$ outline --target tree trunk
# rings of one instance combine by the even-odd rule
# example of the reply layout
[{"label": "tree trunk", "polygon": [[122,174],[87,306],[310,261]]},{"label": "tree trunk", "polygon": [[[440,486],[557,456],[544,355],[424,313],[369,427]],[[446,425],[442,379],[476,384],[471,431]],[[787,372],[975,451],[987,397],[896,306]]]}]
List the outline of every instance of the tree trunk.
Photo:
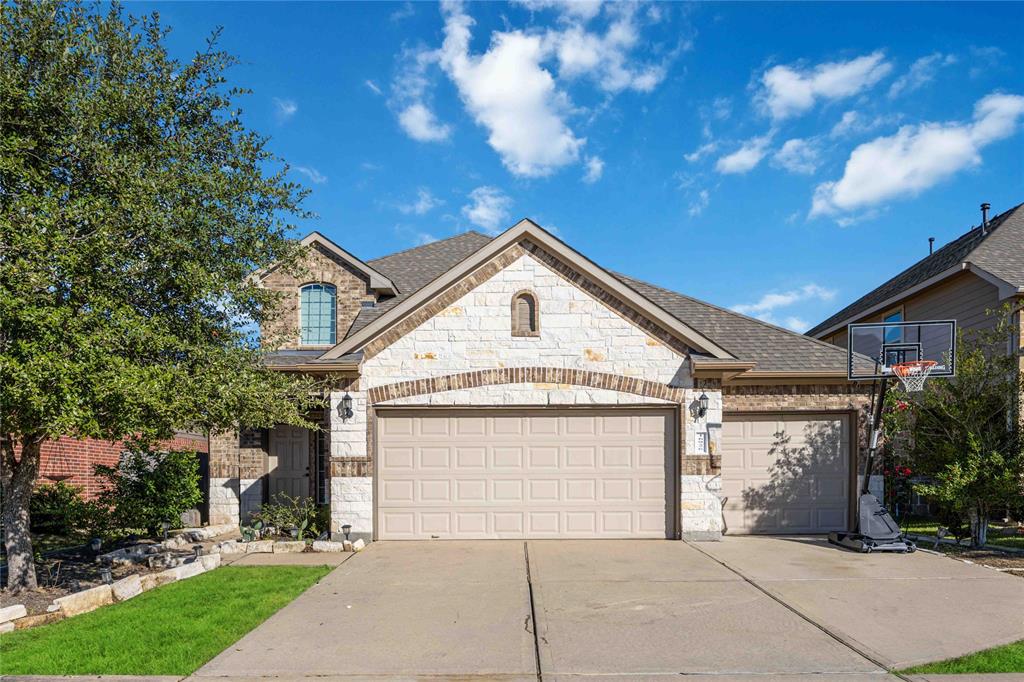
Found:
[{"label": "tree trunk", "polygon": [[989,516],[986,510],[975,508],[970,511],[970,519],[972,547],[979,548],[987,544],[987,533],[989,522]]},{"label": "tree trunk", "polygon": [[15,461],[12,442],[8,441],[4,444],[3,463],[4,472],[0,479],[2,490],[2,505],[0,509],[0,517],[4,530],[4,540],[7,557],[7,587],[15,592],[24,589],[35,589],[37,584],[30,531],[30,520],[29,505],[34,483],[37,477],[40,465],[40,454],[43,437],[25,436],[22,440],[20,460]]}]

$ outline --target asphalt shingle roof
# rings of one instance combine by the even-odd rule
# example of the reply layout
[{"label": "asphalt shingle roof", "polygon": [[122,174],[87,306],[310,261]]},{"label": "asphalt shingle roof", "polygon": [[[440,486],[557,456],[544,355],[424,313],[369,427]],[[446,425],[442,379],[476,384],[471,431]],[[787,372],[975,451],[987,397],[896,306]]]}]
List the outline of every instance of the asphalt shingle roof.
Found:
[{"label": "asphalt shingle roof", "polygon": [[753,371],[846,372],[847,356],[846,350],[723,308],[614,272],[615,277],[678,319],[714,341],[739,359],[758,363]]},{"label": "asphalt shingle roof", "polygon": [[[802,335],[624,275],[612,273],[616,278],[678,319],[714,341],[740,360],[757,362],[756,371],[792,371],[825,372],[846,370],[846,350]],[[348,332],[350,336],[490,242],[491,238],[475,232],[467,232],[454,237],[366,262],[369,265],[391,279],[400,289],[400,294],[360,313]]]},{"label": "asphalt shingle roof", "polygon": [[353,322],[345,337],[352,335],[423,287],[490,242],[492,238],[474,231],[469,231],[453,237],[367,261],[368,265],[391,279],[400,290],[398,295],[380,302],[373,308],[363,309]]},{"label": "asphalt shingle roof", "polygon": [[1015,286],[1024,288],[1024,203],[990,219],[988,232],[983,235],[980,227],[976,227],[913,265],[828,318],[807,332],[808,336],[815,336],[844,321],[855,319],[873,307],[963,262],[969,262]]}]

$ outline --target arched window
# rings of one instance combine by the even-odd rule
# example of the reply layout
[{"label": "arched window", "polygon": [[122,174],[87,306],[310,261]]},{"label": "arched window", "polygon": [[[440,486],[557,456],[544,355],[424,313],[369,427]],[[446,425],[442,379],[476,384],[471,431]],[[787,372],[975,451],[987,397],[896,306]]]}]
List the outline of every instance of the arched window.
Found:
[{"label": "arched window", "polygon": [[531,291],[520,291],[512,297],[512,327],[511,332],[513,336],[539,336],[539,313],[536,296]]},{"label": "arched window", "polygon": [[333,285],[317,283],[303,286],[300,290],[300,317],[301,345],[332,345],[336,343],[336,291]]}]

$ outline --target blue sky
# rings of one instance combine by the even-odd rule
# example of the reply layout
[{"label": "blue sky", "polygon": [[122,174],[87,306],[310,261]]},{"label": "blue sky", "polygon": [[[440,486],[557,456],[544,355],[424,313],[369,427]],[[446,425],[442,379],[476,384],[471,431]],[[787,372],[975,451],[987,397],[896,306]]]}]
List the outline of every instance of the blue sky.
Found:
[{"label": "blue sky", "polygon": [[930,235],[941,245],[979,221],[978,203],[989,200],[995,213],[1024,201],[1021,128],[1024,124],[1024,9],[1016,3],[614,4],[533,0],[514,4],[342,3],[133,3],[133,14],[156,10],[173,30],[169,47],[181,59],[195,51],[216,26],[224,27],[220,45],[244,62],[229,74],[233,83],[254,90],[243,102],[247,124],[271,137],[271,148],[291,164],[295,178],[314,190],[307,206],[320,217],[299,227],[319,230],[365,260],[470,229],[493,233],[529,216],[605,267],[802,331],[923,256]]}]

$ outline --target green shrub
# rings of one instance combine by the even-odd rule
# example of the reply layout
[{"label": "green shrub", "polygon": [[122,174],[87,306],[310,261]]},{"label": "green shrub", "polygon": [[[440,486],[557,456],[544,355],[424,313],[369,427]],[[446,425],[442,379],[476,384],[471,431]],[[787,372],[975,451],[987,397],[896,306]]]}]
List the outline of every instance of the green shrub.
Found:
[{"label": "green shrub", "polygon": [[259,511],[252,514],[251,519],[253,524],[261,523],[264,529],[273,528],[277,534],[287,535],[290,529],[297,529],[299,539],[309,536],[316,536],[317,529],[318,506],[312,497],[292,497],[280,491],[274,497],[272,502],[263,504]]},{"label": "green shrub", "polygon": [[30,504],[31,530],[36,533],[44,533],[67,536],[93,536],[105,537],[109,530],[109,511],[102,503],[83,499],[82,488],[59,482],[55,484],[43,484],[34,489]]},{"label": "green shrub", "polygon": [[143,446],[132,445],[123,454],[117,467],[96,466],[96,474],[107,480],[107,487],[100,497],[101,502],[111,508],[114,523],[121,528],[145,529],[153,537],[160,532],[162,522],[167,521],[174,527],[181,526],[180,513],[198,505],[201,500],[199,464],[195,451],[156,451]]}]

